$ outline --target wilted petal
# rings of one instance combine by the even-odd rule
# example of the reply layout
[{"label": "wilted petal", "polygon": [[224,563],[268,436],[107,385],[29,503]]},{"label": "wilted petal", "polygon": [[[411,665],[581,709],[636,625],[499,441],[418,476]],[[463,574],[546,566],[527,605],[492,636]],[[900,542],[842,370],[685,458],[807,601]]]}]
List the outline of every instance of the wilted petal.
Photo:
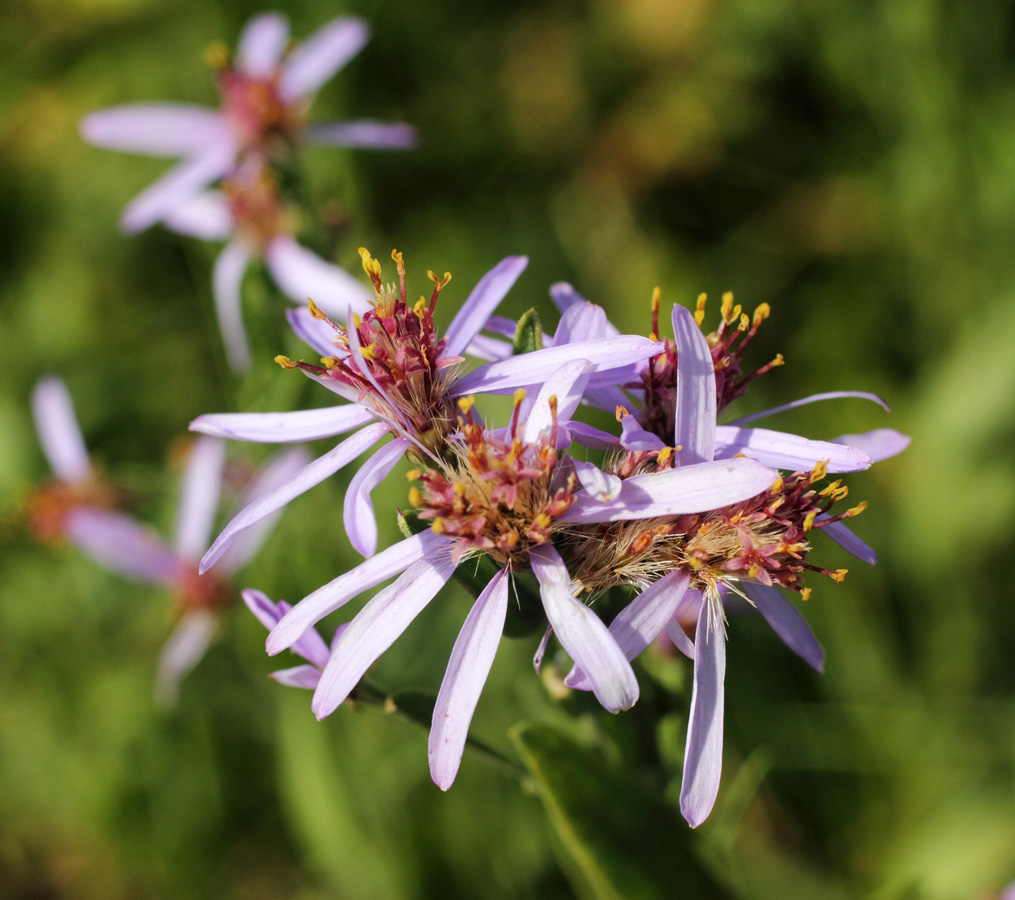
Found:
[{"label": "wilted petal", "polygon": [[405,123],[390,123],[366,120],[312,125],[307,128],[306,137],[309,142],[357,148],[388,149],[405,149],[414,147],[418,141],[418,132],[414,127]]},{"label": "wilted petal", "polygon": [[752,460],[735,458],[634,476],[624,481],[620,492],[614,500],[603,502],[585,493],[579,493],[572,508],[559,519],[564,522],[605,522],[695,513],[715,509],[745,500],[769,488],[777,475],[774,471]]},{"label": "wilted petal", "polygon": [[[609,627],[609,631],[628,660],[634,660],[654,641],[672,619],[681,603],[689,583],[689,575],[675,569],[656,581],[642,592],[616,616]],[[571,689],[589,690],[591,686],[588,677],[576,666],[565,679],[564,684]]]},{"label": "wilted petal", "polygon": [[818,672],[823,672],[824,662],[824,651],[807,622],[797,608],[787,599],[779,588],[747,582],[741,582],[741,587],[774,631],[788,647]]},{"label": "wilted petal", "polygon": [[[840,521],[825,524],[820,527],[821,532],[837,543],[855,557],[871,565],[875,565],[877,561],[876,552],[863,541],[850,529]],[[820,522],[830,517],[826,515],[819,515],[816,521]]]},{"label": "wilted petal", "polygon": [[444,352],[446,356],[460,356],[484,326],[493,312],[527,266],[529,258],[522,256],[510,256],[501,261],[481,278],[452,321],[447,330],[448,343]]},{"label": "wilted petal", "polygon": [[184,200],[164,217],[164,225],[172,231],[200,239],[217,241],[225,240],[232,234],[234,226],[233,217],[225,198],[219,191],[206,191]]},{"label": "wilted petal", "polygon": [[624,335],[619,337],[543,349],[485,365],[469,373],[452,386],[451,393],[455,396],[478,392],[509,393],[517,388],[542,383],[557,369],[566,363],[580,359],[592,361],[591,373],[599,373],[627,365],[634,361],[647,358],[659,351],[661,345],[640,336]]},{"label": "wilted petal", "polygon": [[714,456],[717,397],[714,364],[708,343],[689,309],[675,304],[671,317],[677,350],[677,372],[674,453],[674,464],[680,466],[711,461]]},{"label": "wilted petal", "polygon": [[356,686],[369,667],[403,632],[453,574],[456,565],[445,552],[420,560],[407,570],[390,586],[373,597],[350,623],[335,645],[312,702],[312,710],[319,720],[334,711]]},{"label": "wilted petal", "polygon": [[269,655],[274,655],[291,646],[314,624],[358,595],[401,573],[423,559],[437,554],[450,545],[450,541],[427,530],[404,540],[372,556],[355,568],[341,575],[312,593],[297,604],[283,618],[267,639],[266,648]]},{"label": "wilted petal", "polygon": [[472,608],[456,640],[435,705],[428,743],[428,754],[432,779],[443,790],[448,790],[455,779],[463,754],[469,726],[496,653],[504,626],[508,600],[508,579],[503,568],[493,577]]},{"label": "wilted petal", "polygon": [[231,140],[226,139],[177,164],[164,175],[139,194],[129,203],[121,217],[120,226],[128,233],[136,233],[158,222],[183,203],[229,171],[234,162],[236,148]]},{"label": "wilted petal", "polygon": [[372,292],[346,271],[328,262],[301,246],[290,236],[280,235],[271,242],[265,252],[265,261],[273,278],[281,290],[295,302],[303,306],[310,299],[333,319],[343,320],[350,305],[356,313],[363,315],[371,309]]},{"label": "wilted petal", "polygon": [[226,124],[220,113],[210,108],[188,104],[157,103],[153,104],[131,104],[98,111],[85,117],[80,124],[80,132],[84,140],[95,146],[146,155],[173,157],[194,155],[228,139]]},{"label": "wilted petal", "polygon": [[370,409],[355,404],[289,412],[205,414],[190,423],[190,430],[224,438],[261,443],[294,443],[336,436],[365,424],[377,417]]},{"label": "wilted petal", "polygon": [[200,437],[195,440],[191,448],[184,471],[177,511],[175,534],[175,548],[178,559],[197,561],[207,546],[218,505],[225,457],[225,445],[221,440],[211,437]]},{"label": "wilted petal", "polygon": [[237,51],[237,59],[238,67],[251,76],[264,78],[271,75],[281,61],[289,35],[289,28],[287,20],[283,15],[275,13],[257,15],[249,21],[244,28],[239,39]]},{"label": "wilted petal", "polygon": [[696,634],[693,684],[680,798],[681,812],[691,827],[696,827],[707,818],[715,802],[721,777],[724,708],[725,638],[721,628],[710,628],[709,602],[703,602],[700,608]]},{"label": "wilted petal", "polygon": [[603,502],[612,500],[617,497],[621,490],[623,483],[619,477],[604,472],[595,465],[581,460],[573,459],[572,463],[579,481],[588,494],[596,499]]},{"label": "wilted petal", "polygon": [[229,522],[202,559],[200,571],[205,572],[219,560],[241,531],[286,505],[290,501],[324,480],[367,450],[388,431],[388,425],[377,423],[363,429],[305,467],[296,475],[278,487],[263,494]]},{"label": "wilted petal", "polygon": [[67,518],[66,531],[68,538],[79,548],[106,569],[135,580],[163,585],[173,585],[177,576],[179,564],[171,550],[155,532],[123,513],[84,507],[73,510]]},{"label": "wilted petal", "polygon": [[180,680],[194,668],[204,655],[215,633],[217,623],[215,617],[207,610],[199,609],[187,613],[180,621],[161,651],[157,667],[155,686],[155,699],[161,706],[173,706],[178,702]]},{"label": "wilted petal", "polygon": [[311,690],[315,690],[319,683],[322,672],[319,668],[313,665],[301,665],[292,668],[276,671],[269,674],[270,678],[283,685]]},{"label": "wilted petal", "polygon": [[343,519],[352,546],[364,556],[371,556],[376,550],[378,534],[376,519],[370,494],[392,470],[403,457],[411,442],[403,438],[395,438],[386,446],[372,455],[359,469],[349,484],[344,500]]},{"label": "wilted petal", "polygon": [[[587,360],[579,359],[563,365],[549,376],[540,389],[530,409],[522,416],[524,423],[522,439],[527,443],[534,443],[543,432],[549,434],[555,421],[566,422],[577,407],[581,397],[581,389],[585,382],[584,375],[592,366]],[[556,398],[556,409],[551,411],[550,398]]]},{"label": "wilted petal", "polygon": [[873,393],[857,391],[835,391],[815,394],[772,408],[740,418],[730,424],[740,426],[752,421],[781,412],[824,400],[851,398],[865,399],[876,403],[889,412],[890,408],[885,401]]},{"label": "wilted petal", "polygon": [[234,372],[241,373],[249,370],[251,363],[250,351],[242,319],[241,287],[244,274],[251,258],[251,250],[242,242],[238,240],[226,245],[217,258],[213,270],[213,289],[216,311],[230,367]]},{"label": "wilted petal", "polygon": [[628,660],[605,625],[591,609],[572,595],[567,568],[553,546],[543,544],[530,551],[531,567],[539,583],[544,610],[558,640],[577,666],[586,673],[592,690],[603,707],[613,713],[630,708],[638,700],[639,690],[636,678]]},{"label": "wilted petal", "polygon": [[836,473],[858,471],[869,468],[872,463],[871,457],[862,450],[836,443],[809,439],[793,434],[758,428],[742,428],[734,426],[720,426],[716,430],[715,458],[728,458],[740,453],[771,467],[797,471],[810,469],[819,462],[828,462],[828,472]]},{"label": "wilted petal", "polygon": [[859,449],[867,454],[875,463],[893,457],[907,448],[911,442],[910,437],[893,429],[884,428],[874,430],[859,434],[847,434],[833,439],[833,443],[842,444]]},{"label": "wilted petal", "polygon": [[298,99],[316,91],[358,53],[369,39],[369,28],[363,20],[352,17],[345,17],[331,21],[318,30],[292,52],[285,61],[279,84],[279,93],[287,100]]},{"label": "wilted petal", "polygon": [[74,411],[72,400],[64,382],[56,376],[46,376],[38,381],[32,392],[32,411],[36,429],[43,452],[50,466],[59,479],[68,482],[81,481],[89,476],[91,468],[83,438]]}]

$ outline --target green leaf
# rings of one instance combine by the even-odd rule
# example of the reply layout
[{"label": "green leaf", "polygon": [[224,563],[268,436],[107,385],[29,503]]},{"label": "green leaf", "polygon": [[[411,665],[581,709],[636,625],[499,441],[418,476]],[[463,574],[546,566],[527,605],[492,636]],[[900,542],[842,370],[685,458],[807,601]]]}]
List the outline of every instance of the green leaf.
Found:
[{"label": "green leaf", "polygon": [[631,773],[608,763],[604,757],[550,725],[519,725],[511,735],[526,767],[539,786],[539,793],[563,851],[565,867],[579,896],[601,900],[666,900],[679,897],[700,899],[726,896],[699,861],[691,848],[692,832],[677,812]]},{"label": "green leaf", "polygon": [[540,320],[535,308],[531,308],[519,318],[513,345],[513,353],[517,355],[543,349],[543,332]]}]

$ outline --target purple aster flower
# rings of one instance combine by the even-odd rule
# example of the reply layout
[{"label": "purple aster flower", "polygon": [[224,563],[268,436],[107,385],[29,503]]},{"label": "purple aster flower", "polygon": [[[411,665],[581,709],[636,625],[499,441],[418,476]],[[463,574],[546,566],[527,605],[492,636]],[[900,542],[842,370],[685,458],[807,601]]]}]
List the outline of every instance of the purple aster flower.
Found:
[{"label": "purple aster flower", "polygon": [[367,24],[354,16],[334,19],[287,53],[289,33],[287,19],[279,14],[264,14],[251,19],[240,36],[236,61],[229,65],[224,49],[218,75],[221,104],[219,109],[176,103],[132,104],[99,111],[88,116],[81,122],[81,136],[96,146],[153,156],[180,157],[181,161],[129,203],[120,222],[126,232],[137,232],[163,219],[180,204],[229,172],[247,152],[270,157],[282,148],[304,141],[342,146],[386,149],[411,147],[415,142],[415,131],[409,126],[368,121],[307,125],[304,119],[315,92],[360,51],[370,36]]},{"label": "purple aster flower", "polygon": [[353,547],[367,557],[376,549],[377,531],[370,493],[407,452],[438,465],[446,438],[458,427],[456,399],[476,392],[509,393],[522,386],[541,383],[566,362],[589,358],[588,386],[609,382],[612,371],[658,352],[659,344],[638,336],[626,336],[556,347],[493,362],[461,375],[462,355],[528,263],[525,257],[507,257],[481,279],[442,337],[438,337],[433,315],[438,296],[451,277],[447,272],[442,279],[430,274],[435,286],[429,302],[408,303],[401,254],[392,253],[398,269],[399,285],[387,287],[380,280],[380,264],[361,249],[364,265],[374,285],[374,306],[364,317],[350,316],[351,327],[340,326],[311,304],[310,313],[290,316],[295,330],[322,356],[321,365],[277,359],[286,368],[298,368],[349,402],[340,406],[298,412],[202,415],[190,427],[205,434],[261,442],[294,442],[330,437],[361,428],[276,490],[260,498],[228,524],[201,561],[204,572],[225,552],[237,533],[333,474],[390,434],[394,439],[373,453],[352,480],[344,502],[344,522]]},{"label": "purple aster flower", "polygon": [[213,289],[217,315],[231,368],[239,373],[250,368],[251,360],[241,312],[241,285],[247,267],[254,257],[261,257],[279,288],[294,302],[302,304],[311,296],[316,305],[335,318],[344,318],[350,308],[359,315],[371,310],[371,293],[348,272],[322,259],[296,242],[292,232],[293,216],[287,213],[273,177],[258,159],[248,158],[224,180],[222,191],[206,191],[184,201],[165,217],[165,225],[171,230],[202,239],[228,241],[213,266]]},{"label": "purple aster flower", "polygon": [[282,617],[269,636],[266,648],[271,655],[297,643],[316,622],[362,593],[395,576],[395,581],[368,601],[335,642],[315,690],[311,708],[320,719],[342,704],[376,658],[388,648],[448,581],[461,563],[482,553],[496,563],[497,570],[476,601],[457,638],[435,706],[428,748],[432,778],[443,790],[451,786],[460,764],[468,728],[503,630],[512,573],[530,569],[538,582],[543,609],[557,640],[585,674],[590,688],[605,709],[615,713],[636,703],[639,688],[625,651],[592,609],[578,599],[568,569],[552,541],[579,521],[611,521],[650,515],[666,516],[708,509],[751,496],[772,482],[773,471],[748,459],[706,463],[642,480],[623,506],[600,507],[597,518],[578,487],[573,460],[559,456],[558,447],[568,442],[569,418],[595,373],[589,360],[573,359],[551,372],[532,403],[518,390],[511,422],[505,430],[489,431],[473,419],[471,397],[459,400],[459,431],[447,441],[448,454],[427,471],[409,473],[422,484],[410,492],[410,502],[431,528],[382,551],[305,598]]}]

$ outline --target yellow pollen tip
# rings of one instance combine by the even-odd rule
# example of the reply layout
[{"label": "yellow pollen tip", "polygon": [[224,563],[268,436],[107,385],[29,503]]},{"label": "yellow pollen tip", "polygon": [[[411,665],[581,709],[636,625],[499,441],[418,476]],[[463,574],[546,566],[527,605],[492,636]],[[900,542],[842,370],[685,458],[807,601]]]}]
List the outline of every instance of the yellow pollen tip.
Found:
[{"label": "yellow pollen tip", "polygon": [[770,489],[770,494],[777,494],[782,491],[784,486],[784,482],[782,477],[780,474],[773,483]]},{"label": "yellow pollen tip", "polygon": [[847,511],[847,517],[851,517],[859,514],[863,512],[867,509],[868,505],[868,501],[861,501],[858,505]]},{"label": "yellow pollen tip", "polygon": [[534,520],[534,524],[544,529],[549,527],[552,521],[550,516],[544,512],[537,515]]},{"label": "yellow pollen tip", "polygon": [[328,319],[327,315],[318,307],[312,299],[308,298],[308,309],[310,313],[315,319],[324,320]]},{"label": "yellow pollen tip", "polygon": [[812,592],[811,588],[807,587],[802,589],[800,593],[801,593],[801,597],[803,601],[807,601],[810,599]]},{"label": "yellow pollen tip", "polygon": [[422,474],[421,470],[415,468],[410,470],[406,473],[406,477],[409,482],[414,481],[419,479]]},{"label": "yellow pollen tip", "polygon": [[653,290],[651,301],[652,312],[655,313],[659,311],[661,299],[661,290],[657,285]]},{"label": "yellow pollen tip", "polygon": [[372,342],[372,343],[361,348],[362,355],[367,360],[371,361],[376,359],[376,342]]},{"label": "yellow pollen tip", "polygon": [[425,299],[421,297],[413,306],[413,312],[421,321],[427,306]]},{"label": "yellow pollen tip", "polygon": [[830,577],[836,582],[841,584],[849,570],[843,568],[842,569],[838,569],[834,572],[830,573]]},{"label": "yellow pollen tip", "polygon": [[721,303],[721,317],[728,323],[732,323],[731,313],[733,309],[733,301],[734,297],[732,292],[727,291],[723,293]]},{"label": "yellow pollen tip", "polygon": [[284,368],[289,369],[296,368],[298,364],[291,361],[286,355],[277,355],[274,359],[275,362]]},{"label": "yellow pollen tip", "polygon": [[825,461],[818,461],[809,477],[810,483],[814,483],[823,479],[827,476],[828,462],[827,460]]},{"label": "yellow pollen tip", "polygon": [[449,283],[452,278],[452,273],[445,271],[443,278],[438,278],[431,270],[427,270],[427,275],[430,280],[434,282],[437,290],[441,290]]},{"label": "yellow pollen tip", "polygon": [[475,403],[475,399],[473,395],[469,395],[459,399],[458,404],[459,408],[463,414],[467,415],[473,407]]},{"label": "yellow pollen tip", "polygon": [[770,316],[770,305],[767,303],[762,303],[755,309],[753,317],[754,321],[759,323]]},{"label": "yellow pollen tip", "polygon": [[774,367],[784,365],[785,361],[783,356],[780,352],[771,362],[770,365]]},{"label": "yellow pollen tip", "polygon": [[513,399],[514,405],[517,407],[522,403],[526,396],[526,392],[524,388],[519,388],[514,392]]},{"label": "yellow pollen tip", "polygon": [[322,357],[321,360],[322,365],[329,369],[340,367],[339,366],[341,362],[336,356],[329,356],[327,357]]},{"label": "yellow pollen tip", "polygon": [[445,534],[445,529],[444,520],[441,518],[436,518],[433,522],[431,527],[433,532],[437,534]]},{"label": "yellow pollen tip", "polygon": [[404,265],[403,254],[395,249],[391,250],[391,259],[395,262],[400,271]]},{"label": "yellow pollen tip", "polygon": [[700,327],[704,318],[704,312],[707,299],[707,293],[700,293],[696,302],[696,309],[694,316],[696,323]]},{"label": "yellow pollen tip", "polygon": [[458,482],[453,485],[453,492],[458,496],[462,496],[465,494],[466,488],[464,484]]},{"label": "yellow pollen tip", "polygon": [[410,505],[418,508],[423,505],[423,499],[420,490],[414,486],[409,491],[408,497]]},{"label": "yellow pollen tip", "polygon": [[745,313],[741,313],[738,329],[743,332],[747,331],[750,323],[748,318]]},{"label": "yellow pollen tip", "polygon": [[672,448],[668,447],[664,447],[658,452],[656,461],[658,465],[665,465],[670,459],[672,455]]},{"label": "yellow pollen tip", "polygon": [[216,41],[209,45],[204,52],[204,58],[206,63],[213,68],[218,69],[225,69],[229,67],[230,61],[230,57],[228,47],[222,42]]},{"label": "yellow pollen tip", "polygon": [[817,515],[817,510],[811,512],[806,516],[804,520],[803,527],[804,532],[807,532],[811,530],[814,522]]},{"label": "yellow pollen tip", "polygon": [[615,412],[616,420],[617,422],[621,422],[623,418],[624,418],[630,414],[628,410],[622,405],[617,405]]}]

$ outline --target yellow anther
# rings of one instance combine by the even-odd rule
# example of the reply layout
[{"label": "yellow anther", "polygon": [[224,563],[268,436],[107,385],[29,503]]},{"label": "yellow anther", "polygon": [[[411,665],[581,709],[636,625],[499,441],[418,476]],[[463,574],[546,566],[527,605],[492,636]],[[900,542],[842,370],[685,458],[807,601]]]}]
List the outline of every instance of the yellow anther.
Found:
[{"label": "yellow anther", "polygon": [[377,358],[376,351],[376,342],[372,342],[371,344],[361,347],[361,351],[364,358],[369,361],[373,361]]},{"label": "yellow anther", "polygon": [[464,397],[459,398],[458,403],[459,408],[464,415],[468,415],[475,403],[475,399],[473,395],[469,395]]},{"label": "yellow anther", "polygon": [[770,305],[767,303],[761,303],[755,310],[753,316],[754,322],[760,324],[760,322],[766,319],[770,316]]},{"label": "yellow anther", "polygon": [[725,321],[729,324],[733,321],[731,314],[733,307],[733,303],[734,297],[732,292],[728,291],[723,293],[721,303],[721,315],[724,321]]},{"label": "yellow anther", "polygon": [[807,532],[811,530],[817,514],[817,510],[813,510],[804,518],[803,527],[804,532]]},{"label": "yellow anther", "polygon": [[811,588],[808,587],[801,589],[801,598],[803,601],[807,601],[810,599],[812,592]]},{"label": "yellow anther", "polygon": [[415,468],[410,470],[406,473],[406,477],[409,482],[414,481],[419,479],[422,474],[421,470]]},{"label": "yellow anther", "polygon": [[748,330],[750,322],[746,314],[741,313],[738,328],[740,331],[744,332]]},{"label": "yellow anther", "polygon": [[836,480],[827,485],[820,493],[819,496],[828,496],[833,493],[838,489],[841,484],[841,480]]},{"label": "yellow anther", "polygon": [[465,495],[466,489],[465,485],[460,482],[456,482],[453,487],[453,492],[460,497]]},{"label": "yellow anther", "polygon": [[292,361],[286,355],[279,355],[274,358],[275,362],[284,368],[289,369],[298,367],[298,364]]},{"label": "yellow anther", "polygon": [[421,297],[413,306],[413,313],[421,320],[422,320],[427,307],[425,298]]},{"label": "yellow anther", "polygon": [[707,293],[700,293],[697,299],[696,309],[694,316],[696,322],[700,327],[703,321],[705,306],[707,299]]},{"label": "yellow anther", "polygon": [[858,505],[845,512],[844,517],[851,517],[859,514],[863,512],[868,508],[868,501],[861,501]]},{"label": "yellow anther", "polygon": [[410,488],[408,496],[410,505],[418,508],[423,505],[423,499],[420,490],[414,486]]},{"label": "yellow anther", "polygon": [[206,48],[204,58],[207,64],[213,68],[218,69],[224,69],[229,68],[230,62],[230,56],[228,47],[223,42],[215,41]]},{"label": "yellow anther", "polygon": [[355,328],[360,328],[362,323],[361,317],[357,313],[353,313],[353,323]]},{"label": "yellow anther", "polygon": [[403,254],[395,249],[391,250],[391,259],[395,262],[397,271],[401,274],[404,272],[404,267]]},{"label": "yellow anther", "polygon": [[774,359],[770,362],[770,366],[774,367],[784,365],[785,361],[783,355],[779,352]]},{"label": "yellow anther", "polygon": [[341,360],[335,356],[321,357],[321,364],[328,369],[336,368],[340,366]]},{"label": "yellow anther", "polygon": [[514,393],[513,398],[514,406],[517,407],[523,402],[526,396],[526,392],[524,388],[518,388]]},{"label": "yellow anther", "polygon": [[551,517],[544,512],[537,515],[534,520],[534,524],[539,527],[545,529],[549,527],[552,521]]},{"label": "yellow anther", "polygon": [[827,460],[825,461],[819,461],[815,466],[809,477],[810,484],[812,484],[823,479],[827,476],[828,462]]},{"label": "yellow anther", "polygon": [[672,448],[668,447],[665,447],[658,451],[656,462],[660,466],[666,465],[669,461],[672,455]]},{"label": "yellow anther", "polygon": [[617,405],[615,412],[616,420],[617,422],[621,422],[624,418],[630,414],[628,410],[622,405]]},{"label": "yellow anther", "polygon": [[445,272],[443,277],[439,278],[429,269],[427,273],[428,278],[433,281],[438,291],[442,290],[450,281],[453,275],[449,272]]},{"label": "yellow anther", "polygon": [[783,479],[780,474],[773,483],[770,489],[770,494],[777,494],[781,492],[784,487],[784,483]]},{"label": "yellow anther", "polygon": [[382,291],[381,274],[381,266],[379,261],[371,257],[369,252],[365,247],[360,247],[358,251],[361,258],[363,268],[370,278],[375,290],[379,295]]},{"label": "yellow anther", "polygon": [[310,313],[314,318],[327,321],[329,317],[318,307],[312,299],[308,298],[308,309]]},{"label": "yellow anther", "polygon": [[760,571],[760,567],[757,563],[753,563],[749,566],[748,573],[749,577],[756,578]]},{"label": "yellow anther", "polygon": [[834,572],[830,573],[830,577],[836,582],[841,584],[849,570],[842,568],[837,570]]},{"label": "yellow anther", "polygon": [[437,517],[439,518],[435,518],[432,524],[432,531],[437,534],[445,534],[445,524],[443,518]]}]

